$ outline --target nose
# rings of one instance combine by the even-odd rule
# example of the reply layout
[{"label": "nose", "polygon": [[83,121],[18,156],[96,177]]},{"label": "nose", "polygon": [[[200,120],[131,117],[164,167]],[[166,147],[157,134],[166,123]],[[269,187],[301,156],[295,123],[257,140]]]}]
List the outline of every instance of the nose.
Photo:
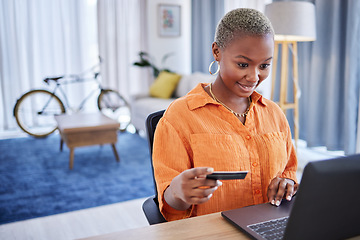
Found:
[{"label": "nose", "polygon": [[245,77],[247,81],[249,81],[250,83],[250,81],[255,83],[259,81],[260,77],[260,72],[258,68],[248,68],[248,70]]}]

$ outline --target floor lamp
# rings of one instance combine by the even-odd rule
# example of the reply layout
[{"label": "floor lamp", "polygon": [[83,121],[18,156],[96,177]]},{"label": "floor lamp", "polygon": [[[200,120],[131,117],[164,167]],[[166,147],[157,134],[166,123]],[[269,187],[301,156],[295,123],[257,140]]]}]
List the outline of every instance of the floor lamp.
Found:
[{"label": "floor lamp", "polygon": [[[266,5],[265,10],[265,14],[270,20],[274,28],[275,34],[275,44],[273,60],[272,77],[271,99],[274,100],[274,93],[276,84],[276,73],[278,62],[281,59],[280,74],[280,85],[279,100],[278,104],[285,114],[287,109],[294,109],[294,137],[296,149],[299,136],[299,112],[298,95],[299,91],[298,86],[298,66],[297,43],[307,41],[314,41],[316,37],[315,10],[315,5],[309,2],[289,1],[285,2],[276,2]],[[292,68],[293,88],[293,102],[288,102],[288,80],[290,67]],[[292,49],[292,66],[289,65],[289,49]],[[278,56],[280,47],[281,47],[281,57]]]}]

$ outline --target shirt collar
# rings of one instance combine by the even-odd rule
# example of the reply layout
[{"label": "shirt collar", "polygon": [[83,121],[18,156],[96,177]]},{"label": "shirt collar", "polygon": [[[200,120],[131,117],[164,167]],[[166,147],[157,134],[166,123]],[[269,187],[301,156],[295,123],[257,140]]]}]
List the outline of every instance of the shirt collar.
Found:
[{"label": "shirt collar", "polygon": [[[208,85],[209,84],[203,83],[199,83],[198,85],[187,94],[187,101],[189,109],[192,110],[205,106],[207,104],[214,104],[218,105],[221,104],[217,102],[212,98],[210,97],[204,89],[204,87]],[[255,104],[258,102],[263,105],[266,106],[266,104],[264,100],[262,95],[255,91],[251,94],[252,103]]]}]

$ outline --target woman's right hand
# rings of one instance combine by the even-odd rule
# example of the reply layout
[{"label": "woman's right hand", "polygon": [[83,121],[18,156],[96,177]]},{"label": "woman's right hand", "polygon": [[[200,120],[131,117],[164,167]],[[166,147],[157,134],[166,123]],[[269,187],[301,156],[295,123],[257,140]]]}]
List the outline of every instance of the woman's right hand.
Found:
[{"label": "woman's right hand", "polygon": [[181,173],[173,179],[169,187],[166,189],[164,194],[165,200],[172,208],[179,210],[184,210],[188,209],[191,205],[195,204],[199,204],[207,202],[212,196],[213,192],[223,183],[218,180],[208,179],[207,180],[206,175],[210,174],[214,171],[213,168],[203,167],[199,167],[186,170]]}]

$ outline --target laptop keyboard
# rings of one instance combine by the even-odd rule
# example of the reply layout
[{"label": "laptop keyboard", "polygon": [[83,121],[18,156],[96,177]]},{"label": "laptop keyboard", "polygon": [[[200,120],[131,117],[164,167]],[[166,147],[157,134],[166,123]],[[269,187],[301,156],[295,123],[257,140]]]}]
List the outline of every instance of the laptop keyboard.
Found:
[{"label": "laptop keyboard", "polygon": [[289,217],[283,217],[283,218],[268,220],[270,221],[262,222],[258,223],[247,226],[248,227],[255,232],[260,235],[264,238],[268,240],[281,240],[283,237],[287,222],[288,218]]}]

